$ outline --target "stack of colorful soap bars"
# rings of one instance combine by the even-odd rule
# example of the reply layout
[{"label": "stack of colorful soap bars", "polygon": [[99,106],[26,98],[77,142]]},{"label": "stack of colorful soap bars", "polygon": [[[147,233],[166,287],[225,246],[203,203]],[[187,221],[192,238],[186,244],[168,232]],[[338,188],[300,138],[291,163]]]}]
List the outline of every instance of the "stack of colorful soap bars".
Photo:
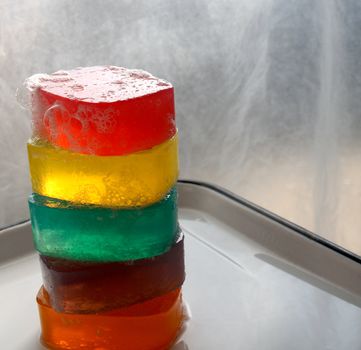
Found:
[{"label": "stack of colorful soap bars", "polygon": [[82,68],[45,75],[34,75],[26,81],[32,99],[33,135],[28,144],[28,150],[33,192],[29,200],[34,242],[40,255],[43,283],[37,297],[42,330],[41,339],[44,345],[52,349],[116,349],[137,350],[168,349],[177,336],[184,317],[180,290],[184,280],[184,259],[183,236],[177,223],[177,195],[175,186],[178,173],[177,138],[175,123],[173,87],[167,82],[142,71],[110,66]]}]

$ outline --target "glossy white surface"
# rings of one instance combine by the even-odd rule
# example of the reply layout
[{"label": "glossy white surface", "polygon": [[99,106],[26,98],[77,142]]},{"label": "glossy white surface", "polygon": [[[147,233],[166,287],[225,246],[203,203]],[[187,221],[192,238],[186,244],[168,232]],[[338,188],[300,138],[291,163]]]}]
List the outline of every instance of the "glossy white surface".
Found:
[{"label": "glossy white surface", "polygon": [[278,257],[272,252],[246,239],[236,231],[201,212],[187,210],[182,213],[182,224],[186,231],[187,243],[187,261],[188,271],[185,295],[191,307],[193,317],[184,338],[190,350],[219,349],[239,350],[243,349],[272,350],[296,350],[315,349],[322,350],[361,349],[361,336],[360,332],[361,308],[331,294],[332,288],[327,284]]},{"label": "glossy white surface", "polygon": [[[361,346],[361,295],[360,286],[361,266],[337,253],[314,242],[210,190],[191,185],[181,184],[180,188],[180,222],[186,237],[186,262],[187,276],[184,288],[184,294],[192,313],[187,330],[174,350],[290,350],[316,349],[321,350],[359,350]],[[39,268],[36,255],[29,255],[15,260],[9,260],[0,267],[0,340],[6,350],[38,350],[39,322],[34,298],[41,283]],[[22,235],[30,235],[29,225],[24,225]]]}]

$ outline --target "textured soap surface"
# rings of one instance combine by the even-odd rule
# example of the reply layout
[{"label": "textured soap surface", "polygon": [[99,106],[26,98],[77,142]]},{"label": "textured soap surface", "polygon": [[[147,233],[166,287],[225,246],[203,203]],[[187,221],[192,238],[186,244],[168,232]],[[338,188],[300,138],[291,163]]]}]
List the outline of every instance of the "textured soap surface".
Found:
[{"label": "textured soap surface", "polygon": [[169,349],[182,325],[184,316],[180,288],[164,295],[130,307],[117,309],[107,313],[87,314],[67,314],[55,312],[51,307],[48,296],[45,290],[41,288],[38,294],[37,299],[42,331],[41,340],[44,345],[52,349],[82,349],[87,350],[96,349],[119,350],[164,350]]},{"label": "textured soap surface", "polygon": [[43,256],[39,256],[44,286],[49,295],[51,305],[56,311],[70,313],[93,313],[131,305],[169,292],[181,286],[185,278],[184,263],[184,239],[182,234],[178,240],[168,252],[153,258],[130,261],[122,263],[105,263],[79,262]]},{"label": "textured soap surface", "polygon": [[174,92],[171,84],[144,71],[111,66],[95,66],[32,76],[25,83],[30,92],[32,112],[32,136],[27,145],[33,193],[29,199],[29,204],[35,245],[40,255],[43,284],[37,297],[41,326],[41,342],[50,349],[119,350],[167,350],[172,346],[184,321],[181,288],[185,278],[184,255],[184,238],[177,221],[177,195],[175,187],[178,175],[178,137],[175,123]]},{"label": "textured soap surface", "polygon": [[178,149],[177,134],[173,138],[149,150],[122,156],[98,156],[81,154],[54,147],[37,139],[33,139],[28,142],[28,154],[33,191],[41,195],[64,200],[79,204],[94,204],[106,207],[125,207],[146,206],[154,203],[162,199],[176,182],[178,174]]},{"label": "textured soap surface", "polygon": [[155,77],[144,71],[112,66],[96,66],[94,67],[82,67],[72,70],[56,72],[52,74],[38,74],[28,78],[26,85],[31,92],[33,123],[33,135],[60,147],[81,153],[103,155],[118,155],[127,154],[150,148],[163,142],[172,137],[176,133],[174,106],[174,94],[172,85],[166,81]]},{"label": "textured soap surface", "polygon": [[41,196],[37,194],[32,194],[29,199],[29,204],[34,242],[37,250],[44,255],[65,259],[108,262],[134,260],[152,257],[163,253],[168,250],[175,241],[179,231],[177,219],[177,196],[175,186],[161,201],[143,208],[115,209],[93,206],[76,206],[69,202]]}]

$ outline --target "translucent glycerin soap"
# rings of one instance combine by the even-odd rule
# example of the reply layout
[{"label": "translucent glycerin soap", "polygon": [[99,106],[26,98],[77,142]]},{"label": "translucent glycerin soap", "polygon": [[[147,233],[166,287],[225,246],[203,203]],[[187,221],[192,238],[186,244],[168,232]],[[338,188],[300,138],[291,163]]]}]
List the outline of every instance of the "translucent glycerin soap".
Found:
[{"label": "translucent glycerin soap", "polygon": [[41,326],[41,341],[48,349],[90,350],[169,350],[178,335],[184,321],[181,288],[185,278],[184,253],[184,238],[177,221],[178,140],[174,109],[174,92],[171,84],[144,71],[112,66],[79,67],[49,74],[38,74],[28,78],[25,85],[31,96],[32,135],[27,145],[33,194],[29,198],[29,204],[34,242],[39,254],[43,283],[37,297]]},{"label": "translucent glycerin soap", "polygon": [[41,195],[68,201],[78,204],[93,204],[108,207],[125,207],[146,206],[161,200],[174,185],[178,175],[178,143],[177,134],[173,138],[148,150],[122,156],[98,156],[81,154],[54,147],[37,139],[33,139],[28,142],[28,154],[33,191]]},{"label": "translucent glycerin soap", "polygon": [[76,206],[69,202],[33,194],[29,197],[29,204],[34,241],[36,249],[43,255],[66,259],[107,262],[133,260],[151,257],[161,254],[168,250],[175,241],[179,231],[177,219],[177,194],[174,187],[165,197],[155,204],[141,208],[114,209],[95,206]]},{"label": "translucent glycerin soap", "polygon": [[33,123],[33,136],[38,137],[54,145],[79,153],[101,155],[122,155],[148,149],[160,144],[173,137],[176,132],[174,104],[174,92],[171,84],[144,71],[112,66],[96,66],[94,67],[82,67],[71,70],[56,72],[52,74],[37,74],[27,79],[26,85],[31,92]]},{"label": "translucent glycerin soap", "polygon": [[119,350],[168,350],[176,338],[183,322],[184,316],[180,288],[164,295],[127,308],[115,309],[106,313],[82,314],[67,314],[55,312],[51,305],[46,291],[42,286],[37,297],[41,326],[41,342],[50,349],[73,349],[92,350],[96,349]]},{"label": "translucent glycerin soap", "polygon": [[50,303],[56,311],[68,313],[88,313],[101,312],[138,303],[169,292],[181,286],[185,278],[184,265],[184,251],[183,234],[168,252],[153,258],[117,263],[105,263],[83,262],[40,256],[40,263],[42,271],[44,288],[48,291]]}]

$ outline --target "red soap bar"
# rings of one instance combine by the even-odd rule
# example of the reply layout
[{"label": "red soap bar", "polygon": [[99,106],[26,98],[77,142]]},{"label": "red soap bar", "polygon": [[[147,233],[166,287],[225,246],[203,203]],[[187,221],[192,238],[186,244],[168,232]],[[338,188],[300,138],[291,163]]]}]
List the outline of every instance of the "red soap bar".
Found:
[{"label": "red soap bar", "polygon": [[101,155],[123,155],[151,148],[171,138],[176,133],[174,103],[174,93],[172,85],[166,81],[155,77],[144,71],[111,66],[95,66],[57,72],[49,75],[45,74],[34,75],[27,80],[27,88],[31,91],[33,122],[33,136],[41,138],[57,146],[79,153]]}]

